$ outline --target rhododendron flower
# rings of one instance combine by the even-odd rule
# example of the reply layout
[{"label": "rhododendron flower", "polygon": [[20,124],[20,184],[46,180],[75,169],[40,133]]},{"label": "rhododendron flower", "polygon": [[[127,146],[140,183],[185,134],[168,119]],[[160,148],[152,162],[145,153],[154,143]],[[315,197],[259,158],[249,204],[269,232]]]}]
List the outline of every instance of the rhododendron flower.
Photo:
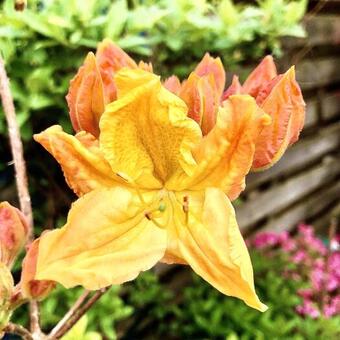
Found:
[{"label": "rhododendron flower", "polygon": [[[39,243],[34,276],[36,280],[50,280],[59,282],[67,287],[81,285],[88,289],[97,289],[113,284],[119,284],[133,279],[142,271],[149,269],[158,262],[187,264],[199,275],[224,294],[238,297],[250,306],[262,311],[266,309],[255,293],[252,268],[248,252],[238,227],[231,201],[239,196],[245,185],[245,176],[250,171],[262,132],[271,122],[271,117],[261,109],[250,95],[232,95],[220,105],[226,77],[221,63],[207,54],[190,78],[182,84],[174,76],[162,84],[159,77],[152,73],[152,66],[142,63],[138,65],[111,42],[106,41],[100,45],[96,55],[90,54],[72,83],[67,97],[72,121],[77,134],[73,136],[65,133],[60,126],[54,126],[34,137],[59,161],[69,185],[80,198],[72,206],[65,227],[42,234]],[[211,116],[205,115],[213,107]]]},{"label": "rhododendron flower", "polygon": [[256,145],[256,150],[252,170],[263,170],[268,168],[277,162],[282,156],[288,147],[297,141],[301,130],[304,124],[305,114],[305,105],[300,88],[295,79],[295,71],[293,66],[286,73],[278,75],[275,64],[271,56],[267,56],[262,61],[249,76],[241,87],[237,77],[234,77],[232,84],[224,93],[223,98],[226,99],[233,94],[247,93],[254,97],[257,103],[273,120],[272,124],[264,128]]}]

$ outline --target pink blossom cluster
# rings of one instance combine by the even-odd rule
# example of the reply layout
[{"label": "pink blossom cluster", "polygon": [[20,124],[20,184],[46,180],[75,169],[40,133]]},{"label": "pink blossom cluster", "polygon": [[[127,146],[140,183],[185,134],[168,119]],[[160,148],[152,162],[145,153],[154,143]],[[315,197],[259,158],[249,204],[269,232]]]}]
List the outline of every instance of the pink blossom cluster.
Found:
[{"label": "pink blossom cluster", "polygon": [[303,299],[301,304],[296,307],[296,311],[301,315],[313,318],[317,318],[322,316],[328,318],[340,314],[340,265],[339,236],[335,237],[331,240],[329,249],[315,234],[312,227],[304,224],[300,224],[296,235],[291,235],[286,231],[280,233],[270,232],[263,232],[258,234],[248,243],[255,248],[268,255],[273,256],[283,253],[288,256],[288,261],[295,264],[295,270],[288,269],[285,274],[291,278],[307,284],[307,288],[298,290],[299,296]]}]

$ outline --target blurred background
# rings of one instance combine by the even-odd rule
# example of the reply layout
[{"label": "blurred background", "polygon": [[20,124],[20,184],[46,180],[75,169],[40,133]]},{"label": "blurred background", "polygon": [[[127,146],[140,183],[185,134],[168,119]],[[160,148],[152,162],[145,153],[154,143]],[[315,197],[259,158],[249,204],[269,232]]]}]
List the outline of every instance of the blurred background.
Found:
[{"label": "blurred background", "polygon": [[[268,53],[274,56],[280,71],[285,71],[291,63],[296,65],[297,78],[302,88],[307,105],[306,123],[300,139],[273,168],[262,173],[250,174],[247,179],[247,189],[236,203],[238,220],[243,233],[249,241],[259,295],[270,308],[268,312],[261,314],[246,307],[240,301],[223,296],[182,266],[159,266],[133,283],[111,289],[76,327],[68,339],[274,339],[340,339],[339,252],[337,246],[336,227],[340,214],[340,120],[340,1],[274,0],[245,1],[171,0],[58,0],[28,0],[28,8],[22,12],[14,11],[14,0],[2,0],[0,4],[0,52],[5,61],[10,80],[25,149],[37,236],[44,229],[63,225],[70,205],[76,198],[65,183],[61,171],[52,157],[32,140],[32,135],[54,124],[61,124],[66,131],[72,132],[65,99],[69,83],[89,50],[95,50],[97,43],[108,36],[136,60],[152,61],[155,72],[165,77],[174,73],[182,79],[189,74],[207,51],[221,58],[226,69],[229,83],[234,73],[240,74],[243,81],[254,66]],[[17,205],[13,169],[4,116],[0,107],[0,199]],[[42,305],[43,325],[47,330],[55,324],[80,293],[79,289],[67,291],[59,287]],[[14,317],[20,322],[25,322],[25,309],[20,309]]]}]

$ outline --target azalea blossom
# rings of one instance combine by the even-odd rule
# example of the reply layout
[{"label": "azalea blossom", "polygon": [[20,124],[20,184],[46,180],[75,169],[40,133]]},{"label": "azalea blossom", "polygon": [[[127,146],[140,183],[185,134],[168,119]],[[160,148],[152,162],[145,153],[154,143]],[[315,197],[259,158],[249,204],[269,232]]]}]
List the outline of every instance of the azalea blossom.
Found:
[{"label": "azalea blossom", "polygon": [[[224,294],[240,298],[248,305],[261,311],[267,310],[255,293],[252,266],[246,246],[239,230],[231,200],[237,198],[245,186],[245,177],[253,165],[256,149],[264,130],[272,121],[271,116],[259,107],[252,96],[242,94],[230,96],[221,103],[214,101],[213,117],[202,131],[202,122],[194,117],[191,104],[182,98],[185,86],[173,77],[163,84],[158,76],[152,73],[152,66],[144,63],[137,64],[114,44],[106,39],[99,47],[96,55],[90,53],[72,83],[67,97],[72,122],[76,132],[75,136],[65,133],[60,126],[53,126],[34,137],[59,161],[69,185],[80,198],[72,206],[65,227],[42,234],[38,245],[34,279],[56,281],[67,287],[80,285],[93,290],[113,284],[120,284],[133,279],[142,271],[148,270],[158,262],[187,264],[199,275]],[[222,96],[225,78],[219,73],[220,67],[209,57],[196,70],[197,77],[208,77],[213,97]]]}]

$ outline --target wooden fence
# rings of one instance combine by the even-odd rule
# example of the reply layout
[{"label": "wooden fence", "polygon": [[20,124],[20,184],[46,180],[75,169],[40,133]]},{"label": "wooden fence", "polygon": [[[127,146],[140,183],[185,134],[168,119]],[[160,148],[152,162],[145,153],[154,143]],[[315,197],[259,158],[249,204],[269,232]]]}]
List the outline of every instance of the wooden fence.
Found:
[{"label": "wooden fence", "polygon": [[247,179],[247,187],[244,195],[245,199],[236,209],[239,222],[244,234],[248,234],[258,229],[275,230],[291,229],[300,221],[310,222],[321,228],[327,229],[330,221],[330,216],[339,216],[340,196],[340,63],[340,1],[331,1],[315,16],[307,15],[305,21],[308,39],[287,39],[284,43],[285,55],[279,63],[282,71],[292,64],[296,64],[296,70],[297,78],[302,88],[307,106],[306,122],[300,140],[286,152],[285,156],[272,168],[263,172],[250,174]]}]

